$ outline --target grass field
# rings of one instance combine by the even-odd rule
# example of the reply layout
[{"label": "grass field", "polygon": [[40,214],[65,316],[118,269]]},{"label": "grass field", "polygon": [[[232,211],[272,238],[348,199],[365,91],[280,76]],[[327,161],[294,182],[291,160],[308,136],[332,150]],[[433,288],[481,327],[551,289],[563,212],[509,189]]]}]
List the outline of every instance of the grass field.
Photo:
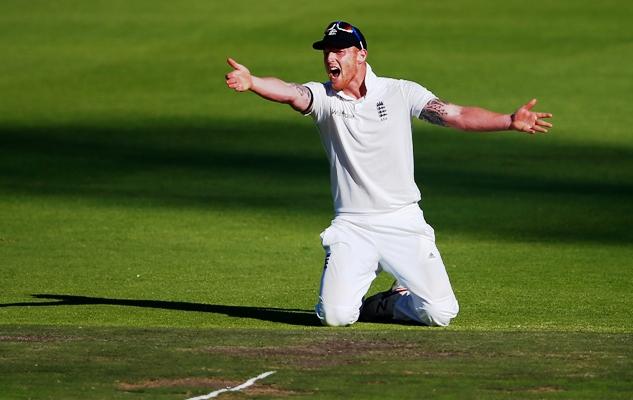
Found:
[{"label": "grass field", "polygon": [[[479,1],[432,2],[326,1],[308,5],[284,0],[234,3],[202,1],[4,1],[0,5],[0,399],[184,399],[241,383],[268,370],[278,372],[240,393],[224,393],[219,398],[627,399],[633,397],[633,299],[633,114],[629,109],[633,101],[633,6],[627,1]],[[264,102],[255,95],[234,93],[225,88],[226,57],[230,55],[256,73],[298,82],[325,80],[320,54],[310,48],[328,22],[342,17],[360,26],[368,40],[371,66],[378,74],[416,80],[446,100],[509,112],[535,96],[540,110],[554,113],[555,128],[547,135],[531,136],[512,133],[473,135],[415,122],[416,176],[427,220],[432,224],[462,310],[449,328],[438,328],[360,323],[348,328],[323,328],[313,314],[323,257],[318,235],[333,218],[326,160],[313,124],[284,106]],[[391,278],[381,275],[371,291],[385,290]]]}]

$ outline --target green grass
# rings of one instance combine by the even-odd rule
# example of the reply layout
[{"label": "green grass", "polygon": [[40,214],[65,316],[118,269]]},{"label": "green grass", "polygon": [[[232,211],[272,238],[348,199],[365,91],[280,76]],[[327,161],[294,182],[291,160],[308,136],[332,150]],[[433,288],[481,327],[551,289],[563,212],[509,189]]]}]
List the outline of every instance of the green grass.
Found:
[{"label": "green grass", "polygon": [[[273,369],[279,372],[254,387],[254,397],[386,398],[534,398],[631,398],[631,384],[633,217],[633,115],[628,109],[633,100],[633,30],[629,27],[633,9],[627,1],[587,2],[430,2],[336,2],[297,4],[287,1],[243,2],[229,5],[218,2],[66,1],[3,2],[0,7],[0,395],[4,399],[53,398],[148,398],[182,399],[211,391]],[[225,57],[232,56],[256,73],[301,82],[324,79],[320,55],[309,48],[327,23],[341,17],[359,25],[369,40],[370,62],[378,74],[416,80],[447,100],[508,112],[535,96],[540,110],[553,112],[555,128],[547,135],[471,135],[415,122],[416,174],[426,218],[432,224],[461,307],[460,316],[446,329],[360,323],[344,330],[321,328],[311,311],[316,299],[323,255],[318,236],[332,218],[327,163],[311,120],[249,94],[234,94],[224,87]],[[391,282],[382,275],[371,290],[381,290]],[[228,398],[248,397],[244,394],[222,394]]]},{"label": "green grass", "polygon": [[162,399],[184,399],[227,386],[234,386],[265,371],[277,372],[243,394],[221,395],[227,398],[343,398],[374,399],[395,398],[418,399],[421,393],[433,398],[537,399],[550,397],[578,399],[601,398],[629,398],[631,377],[630,337],[622,334],[489,332],[461,332],[437,330],[377,331],[325,329],[317,334],[284,330],[234,329],[173,329],[85,328],[73,330],[33,327],[0,329],[3,348],[9,355],[1,367],[0,383],[18,398],[113,399],[141,398]]}]

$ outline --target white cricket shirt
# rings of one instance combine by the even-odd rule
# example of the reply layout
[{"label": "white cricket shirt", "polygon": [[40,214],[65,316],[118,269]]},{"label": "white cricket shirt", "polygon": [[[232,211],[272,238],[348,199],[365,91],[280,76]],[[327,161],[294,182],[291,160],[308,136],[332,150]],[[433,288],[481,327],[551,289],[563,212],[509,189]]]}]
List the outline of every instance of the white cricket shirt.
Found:
[{"label": "white cricket shirt", "polygon": [[311,82],[305,84],[313,93],[313,103],[307,114],[313,118],[318,128],[323,145],[330,163],[330,178],[332,195],[336,214],[372,214],[392,211],[419,201],[421,197],[420,192],[414,181],[414,168],[411,120],[418,117],[425,105],[436,97],[428,90],[414,82],[376,76],[368,64],[365,80],[367,94],[358,100],[333,90],[329,81],[325,83]]}]

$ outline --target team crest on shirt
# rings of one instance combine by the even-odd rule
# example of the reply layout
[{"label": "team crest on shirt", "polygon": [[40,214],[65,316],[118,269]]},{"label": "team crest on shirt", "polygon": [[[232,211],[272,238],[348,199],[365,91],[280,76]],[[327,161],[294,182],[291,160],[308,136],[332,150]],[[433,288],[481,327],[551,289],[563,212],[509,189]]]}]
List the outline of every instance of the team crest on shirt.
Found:
[{"label": "team crest on shirt", "polygon": [[376,103],[376,107],[377,109],[378,115],[381,121],[383,121],[387,120],[387,111],[386,107],[382,101],[380,101]]}]

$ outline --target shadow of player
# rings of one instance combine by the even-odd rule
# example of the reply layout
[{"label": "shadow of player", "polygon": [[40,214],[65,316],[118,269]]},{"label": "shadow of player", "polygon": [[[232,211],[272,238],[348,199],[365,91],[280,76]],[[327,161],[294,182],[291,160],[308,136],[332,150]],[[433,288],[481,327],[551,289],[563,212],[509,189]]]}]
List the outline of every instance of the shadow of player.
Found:
[{"label": "shadow of player", "polygon": [[317,326],[321,325],[313,311],[309,310],[273,308],[269,307],[237,306],[171,301],[135,299],[117,299],[70,295],[44,294],[33,294],[32,298],[51,300],[42,302],[28,302],[0,304],[0,308],[5,307],[19,307],[58,306],[103,305],[109,305],[148,308],[183,311],[216,313],[239,318],[248,318],[293,325],[312,326]]}]

